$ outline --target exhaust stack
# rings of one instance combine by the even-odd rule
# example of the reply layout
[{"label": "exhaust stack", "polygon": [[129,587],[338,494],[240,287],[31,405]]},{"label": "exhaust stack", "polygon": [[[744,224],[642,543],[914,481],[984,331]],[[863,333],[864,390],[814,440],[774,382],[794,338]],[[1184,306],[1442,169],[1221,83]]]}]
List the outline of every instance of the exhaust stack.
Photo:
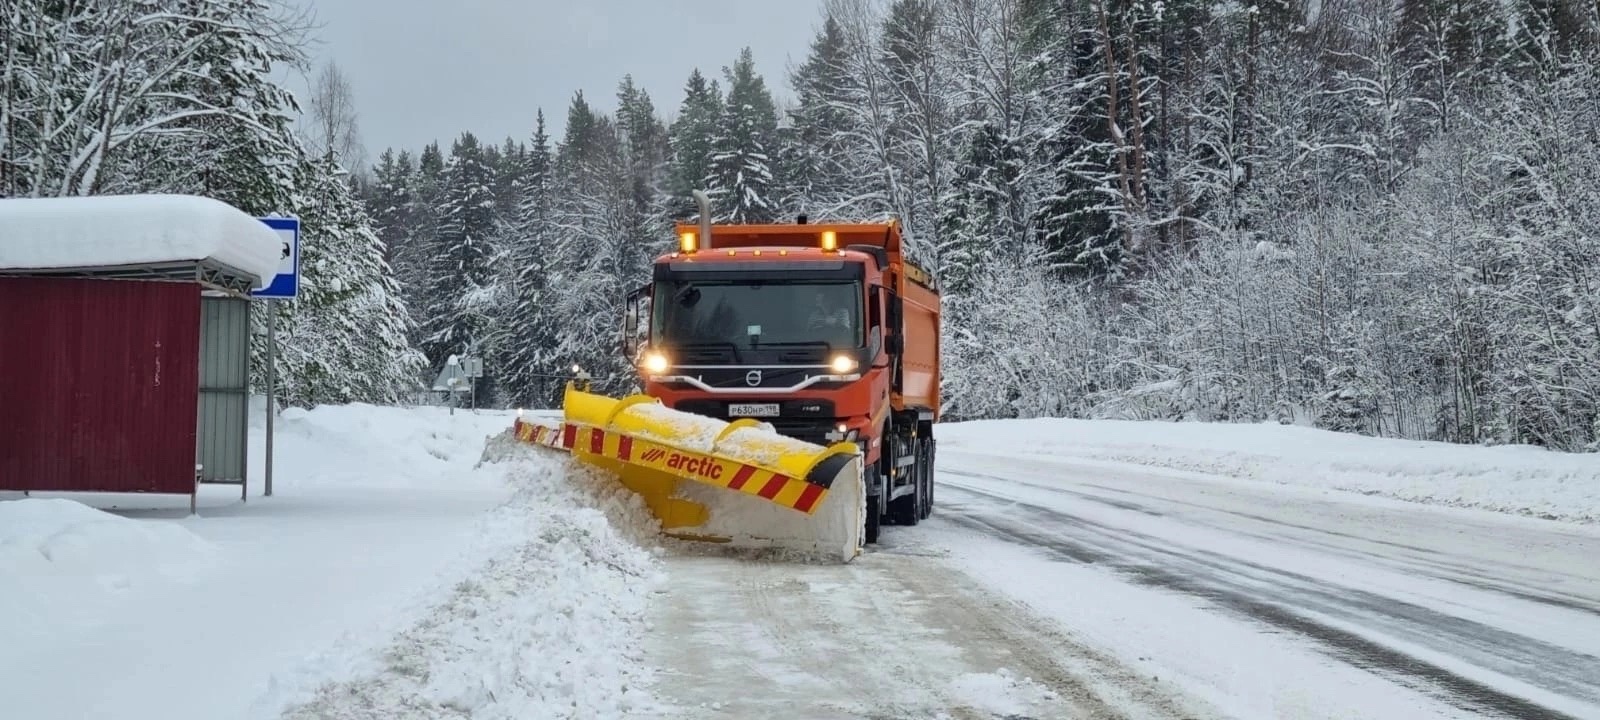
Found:
[{"label": "exhaust stack", "polygon": [[700,225],[701,247],[708,250],[713,247],[711,235],[712,220],[710,215],[709,200],[705,192],[696,188],[691,192],[698,206]]}]

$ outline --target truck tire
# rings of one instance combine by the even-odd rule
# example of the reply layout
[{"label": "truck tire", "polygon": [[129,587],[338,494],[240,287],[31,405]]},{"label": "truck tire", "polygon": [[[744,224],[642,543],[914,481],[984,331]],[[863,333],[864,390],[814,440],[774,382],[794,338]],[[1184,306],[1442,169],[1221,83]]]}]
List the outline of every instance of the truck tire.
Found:
[{"label": "truck tire", "polygon": [[932,501],[933,468],[932,461],[932,439],[924,437],[923,442],[922,453],[923,457],[922,470],[923,479],[922,504],[922,516],[925,520],[931,515]]},{"label": "truck tire", "polygon": [[919,464],[912,464],[911,469],[913,493],[895,499],[890,502],[890,514],[893,524],[901,526],[913,526],[918,525],[922,517],[922,500],[924,493],[921,475],[921,470]]},{"label": "truck tire", "polygon": [[877,466],[868,467],[865,474],[865,482],[868,487],[868,495],[865,499],[865,512],[863,538],[865,544],[876,544],[879,540],[881,524],[881,513],[880,504],[881,494],[877,495],[871,494],[875,488],[880,494],[884,491]]}]

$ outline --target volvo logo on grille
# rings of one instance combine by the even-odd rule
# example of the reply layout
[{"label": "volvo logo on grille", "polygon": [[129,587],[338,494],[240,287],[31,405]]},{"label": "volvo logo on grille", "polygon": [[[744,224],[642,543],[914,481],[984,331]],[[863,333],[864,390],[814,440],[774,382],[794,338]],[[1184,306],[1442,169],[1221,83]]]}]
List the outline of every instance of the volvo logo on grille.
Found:
[{"label": "volvo logo on grille", "polygon": [[760,370],[751,370],[745,374],[745,382],[752,387],[759,386],[762,380],[762,374]]}]

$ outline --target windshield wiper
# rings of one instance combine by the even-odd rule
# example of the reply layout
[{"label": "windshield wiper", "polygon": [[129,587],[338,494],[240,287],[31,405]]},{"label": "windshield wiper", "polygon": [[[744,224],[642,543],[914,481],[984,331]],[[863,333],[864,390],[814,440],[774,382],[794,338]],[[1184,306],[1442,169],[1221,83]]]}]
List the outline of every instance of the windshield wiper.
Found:
[{"label": "windshield wiper", "polygon": [[832,344],[826,341],[819,340],[813,341],[770,342],[761,342],[762,347],[797,347],[820,346],[830,353],[833,349]]},{"label": "windshield wiper", "polygon": [[704,341],[706,342],[685,343],[681,343],[677,346],[684,349],[693,349],[726,348],[731,350],[735,362],[743,362],[738,347],[735,343],[727,341]]}]

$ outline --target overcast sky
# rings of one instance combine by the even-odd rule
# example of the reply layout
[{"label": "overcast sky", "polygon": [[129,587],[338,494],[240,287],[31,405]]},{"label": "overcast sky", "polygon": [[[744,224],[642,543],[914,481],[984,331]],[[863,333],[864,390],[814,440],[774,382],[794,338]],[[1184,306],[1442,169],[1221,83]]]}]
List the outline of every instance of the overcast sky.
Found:
[{"label": "overcast sky", "polygon": [[[746,44],[752,48],[758,69],[781,102],[788,98],[787,68],[803,62],[820,18],[820,0],[288,0],[313,10],[321,27],[314,53],[337,62],[351,80],[357,99],[362,142],[373,160],[386,147],[418,149],[431,140],[438,140],[448,153],[449,141],[465,129],[496,145],[508,135],[522,140],[530,137],[537,109],[543,107],[554,140],[558,139],[573,92],[581,89],[590,104],[608,113],[614,110],[617,84],[628,72],[648,93],[662,117],[671,117],[682,99],[682,89],[693,67],[718,80]],[[303,96],[304,78],[294,77],[289,85]]]}]

